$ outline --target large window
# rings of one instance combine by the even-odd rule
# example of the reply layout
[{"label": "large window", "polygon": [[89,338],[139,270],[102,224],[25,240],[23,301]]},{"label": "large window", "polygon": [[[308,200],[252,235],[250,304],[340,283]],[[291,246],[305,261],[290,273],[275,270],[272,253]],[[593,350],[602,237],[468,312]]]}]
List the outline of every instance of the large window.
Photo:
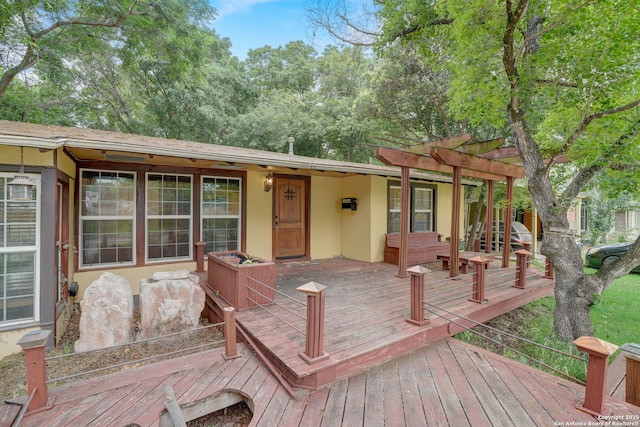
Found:
[{"label": "large window", "polygon": [[81,203],[80,216],[81,244],[81,266],[86,267],[116,264],[132,264],[134,260],[135,188],[135,177],[134,173],[109,171],[81,170]]},{"label": "large window", "polygon": [[147,260],[153,261],[191,258],[191,248],[192,182],[192,177],[187,175],[153,174],[149,173],[147,177],[147,195],[146,199],[147,213]]},{"label": "large window", "polygon": [[[434,231],[435,227],[434,214],[434,187],[428,185],[416,183],[411,183],[410,196],[410,207],[409,226],[411,232],[430,231]],[[399,183],[394,182],[390,182],[388,189],[388,219],[387,233],[400,232],[401,208],[401,187]]]},{"label": "large window", "polygon": [[202,177],[202,205],[201,209],[202,215],[202,240],[205,244],[205,252],[235,250],[239,249],[241,201],[240,178]]},{"label": "large window", "polygon": [[37,191],[36,185],[27,189],[20,200],[11,200],[7,183],[14,177],[4,174],[0,178],[0,325],[31,320],[37,320],[37,297],[38,281],[37,277],[38,241],[39,235],[38,220],[40,207],[36,197]]}]

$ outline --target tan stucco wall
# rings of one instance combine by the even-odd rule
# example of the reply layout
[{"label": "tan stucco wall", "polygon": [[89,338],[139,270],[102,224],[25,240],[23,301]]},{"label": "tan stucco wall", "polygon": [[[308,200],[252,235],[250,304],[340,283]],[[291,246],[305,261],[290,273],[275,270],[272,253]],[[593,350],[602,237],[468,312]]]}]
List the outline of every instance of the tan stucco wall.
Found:
[{"label": "tan stucco wall", "polygon": [[101,274],[107,271],[125,278],[129,282],[133,295],[138,295],[140,290],[140,281],[151,277],[156,272],[181,270],[186,269],[190,271],[195,271],[197,266],[195,262],[165,264],[123,268],[108,268],[97,270],[76,272],[73,279],[78,282],[79,288],[78,294],[74,299],[79,302],[83,297],[85,291],[89,285],[99,278]]},{"label": "tan stucco wall", "polygon": [[310,216],[311,228],[310,232],[311,244],[311,258],[320,259],[331,258],[342,254],[342,246],[340,233],[342,216],[341,214],[340,201],[342,179],[337,178],[312,176],[311,179],[311,191]]},{"label": "tan stucco wall", "polygon": [[76,166],[74,162],[70,157],[66,155],[63,149],[58,149],[57,154],[57,165],[58,169],[74,179],[76,178]]},{"label": "tan stucco wall", "polygon": [[249,171],[247,174],[247,190],[246,223],[246,240],[247,244],[246,251],[250,255],[269,260],[272,259],[272,192],[264,192],[264,180],[267,172],[255,172]]},{"label": "tan stucco wall", "polygon": [[383,177],[372,176],[371,195],[371,207],[372,212],[371,225],[371,229],[370,262],[380,262],[384,260],[385,236],[387,232],[387,179]]},{"label": "tan stucco wall", "polygon": [[20,339],[29,332],[41,328],[30,328],[18,329],[4,332],[0,333],[0,360],[5,357],[12,354],[21,352],[22,351],[21,347],[17,344]]},{"label": "tan stucco wall", "polygon": [[[29,166],[36,166],[53,167],[53,151],[48,151],[40,152],[40,150],[36,148],[29,148],[25,147],[23,156],[25,161],[23,163],[26,169]],[[0,158],[2,159],[2,163],[20,165],[20,147],[10,146],[0,146]]]},{"label": "tan stucco wall", "polygon": [[350,197],[358,199],[357,211],[347,210],[341,210],[341,216],[342,220],[341,227],[342,253],[347,258],[364,261],[370,261],[371,233],[372,203],[371,180],[371,176],[355,176],[342,179],[342,198]]}]

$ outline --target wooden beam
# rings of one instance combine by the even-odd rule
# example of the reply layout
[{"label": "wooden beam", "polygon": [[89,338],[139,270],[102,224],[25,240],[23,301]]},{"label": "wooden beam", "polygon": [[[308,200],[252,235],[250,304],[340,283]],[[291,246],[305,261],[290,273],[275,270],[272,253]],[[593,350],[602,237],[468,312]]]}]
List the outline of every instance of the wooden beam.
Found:
[{"label": "wooden beam", "polygon": [[460,220],[461,198],[462,189],[461,182],[461,168],[456,166],[453,170],[452,197],[451,219],[450,242],[450,248],[449,271],[450,277],[457,277],[459,268],[459,256],[460,234]]},{"label": "wooden beam", "polygon": [[474,171],[482,171],[507,177],[520,178],[524,177],[524,171],[522,167],[508,164],[467,154],[461,153],[448,149],[440,147],[431,149],[431,156],[440,163],[447,165],[460,167]]},{"label": "wooden beam", "polygon": [[442,138],[436,141],[432,141],[408,147],[407,150],[410,152],[418,154],[428,154],[430,150],[435,147],[442,147],[451,149],[455,149],[471,139],[471,134],[465,134],[447,138]]},{"label": "wooden beam", "polygon": [[478,155],[489,152],[496,149],[504,144],[504,138],[492,139],[494,140],[482,141],[471,144],[467,144],[459,146],[456,150],[458,152],[475,155]]},{"label": "wooden beam", "polygon": [[519,154],[517,148],[514,146],[510,146],[508,147],[500,147],[484,153],[477,154],[477,156],[482,158],[496,160],[500,160],[505,158],[509,158],[518,157],[519,159]]},{"label": "wooden beam", "polygon": [[[431,157],[421,155],[407,152],[403,150],[388,148],[379,148],[375,150],[375,156],[385,164],[394,166],[407,167],[441,173],[453,174],[453,169],[451,166],[441,164]],[[486,180],[500,181],[506,178],[501,175],[496,175],[484,172],[464,169],[462,174],[468,177]]]},{"label": "wooden beam", "polygon": [[400,236],[398,271],[397,277],[407,277],[408,275],[407,269],[408,265],[408,241],[410,229],[409,228],[410,206],[410,169],[407,167],[402,167],[401,172],[401,203]]}]

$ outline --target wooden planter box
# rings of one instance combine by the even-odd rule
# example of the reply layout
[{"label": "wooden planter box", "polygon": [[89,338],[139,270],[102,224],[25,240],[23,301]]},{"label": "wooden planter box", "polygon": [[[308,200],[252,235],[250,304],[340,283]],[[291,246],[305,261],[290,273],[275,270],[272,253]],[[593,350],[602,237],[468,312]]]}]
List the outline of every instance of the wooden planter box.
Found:
[{"label": "wooden planter box", "polygon": [[275,298],[275,263],[254,257],[250,258],[258,263],[244,264],[240,261],[247,258],[246,254],[238,251],[227,251],[225,252],[212,252],[207,254],[208,262],[208,285],[215,291],[227,302],[238,310],[260,304],[270,304]]}]

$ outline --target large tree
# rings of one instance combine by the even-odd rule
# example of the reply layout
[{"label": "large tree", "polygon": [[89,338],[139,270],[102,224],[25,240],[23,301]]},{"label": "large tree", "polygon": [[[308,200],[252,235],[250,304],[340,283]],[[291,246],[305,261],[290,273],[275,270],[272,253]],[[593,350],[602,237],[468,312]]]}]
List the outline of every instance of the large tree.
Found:
[{"label": "large tree", "polygon": [[[450,92],[450,107],[461,118],[500,125],[506,116],[510,124],[513,143],[518,148],[534,203],[543,224],[544,236],[541,251],[553,261],[556,274],[555,331],[566,340],[594,334],[589,312],[595,297],[600,294],[617,278],[627,273],[640,262],[640,239],[636,240],[631,250],[617,262],[590,275],[584,273],[580,250],[569,228],[567,213],[572,201],[591,179],[604,170],[635,170],[640,160],[639,140],[640,124],[640,3],[626,0],[585,1],[580,3],[550,0],[486,1],[451,0],[446,2],[388,1],[380,1],[384,37],[380,42],[391,45],[404,38],[425,42],[424,54],[433,60],[448,58],[443,64],[453,74]],[[553,184],[550,173],[556,159],[570,159],[574,172],[566,182]],[[441,49],[433,49],[434,42]]]},{"label": "large tree", "polygon": [[[30,81],[44,87],[47,82],[60,91],[49,103],[53,105],[67,105],[74,101],[69,94],[77,88],[78,61],[91,60],[95,69],[112,67],[111,60],[118,65],[159,56],[165,58],[171,53],[171,60],[165,68],[172,75],[183,73],[204,61],[197,48],[198,38],[193,37],[193,33],[211,23],[215,16],[215,10],[204,0],[112,0],[46,1],[30,0],[25,1],[1,2],[0,8],[0,101],[9,109],[19,110],[18,96],[26,90],[14,92],[9,103],[4,103],[4,97],[11,85],[23,86]],[[26,107],[19,115],[24,116],[30,113],[31,105],[23,100]],[[112,55],[117,50],[118,56]]]},{"label": "large tree", "polygon": [[[590,275],[584,274],[581,253],[568,224],[567,212],[576,196],[598,175],[622,176],[626,185],[638,186],[640,179],[638,172],[640,120],[640,3],[633,0],[586,0],[582,2],[547,0],[504,0],[488,2],[483,0],[420,1],[416,0],[377,0],[379,28],[364,29],[363,35],[378,31],[376,42],[377,51],[383,53],[401,44],[417,44],[424,59],[442,72],[451,74],[447,106],[456,119],[479,125],[491,125],[500,130],[506,120],[511,129],[507,139],[518,148],[534,204],[543,223],[544,235],[541,252],[553,261],[556,274],[555,331],[566,340],[594,333],[588,312],[595,299],[617,278],[627,273],[640,262],[640,239],[636,240],[630,251],[617,262]],[[334,11],[337,20],[325,19],[323,25],[331,27],[336,33],[340,22],[354,32],[358,25],[351,25],[340,0],[316,1],[324,11]],[[553,170],[561,158],[568,173],[559,180]],[[355,37],[356,44],[363,38]]]}]

